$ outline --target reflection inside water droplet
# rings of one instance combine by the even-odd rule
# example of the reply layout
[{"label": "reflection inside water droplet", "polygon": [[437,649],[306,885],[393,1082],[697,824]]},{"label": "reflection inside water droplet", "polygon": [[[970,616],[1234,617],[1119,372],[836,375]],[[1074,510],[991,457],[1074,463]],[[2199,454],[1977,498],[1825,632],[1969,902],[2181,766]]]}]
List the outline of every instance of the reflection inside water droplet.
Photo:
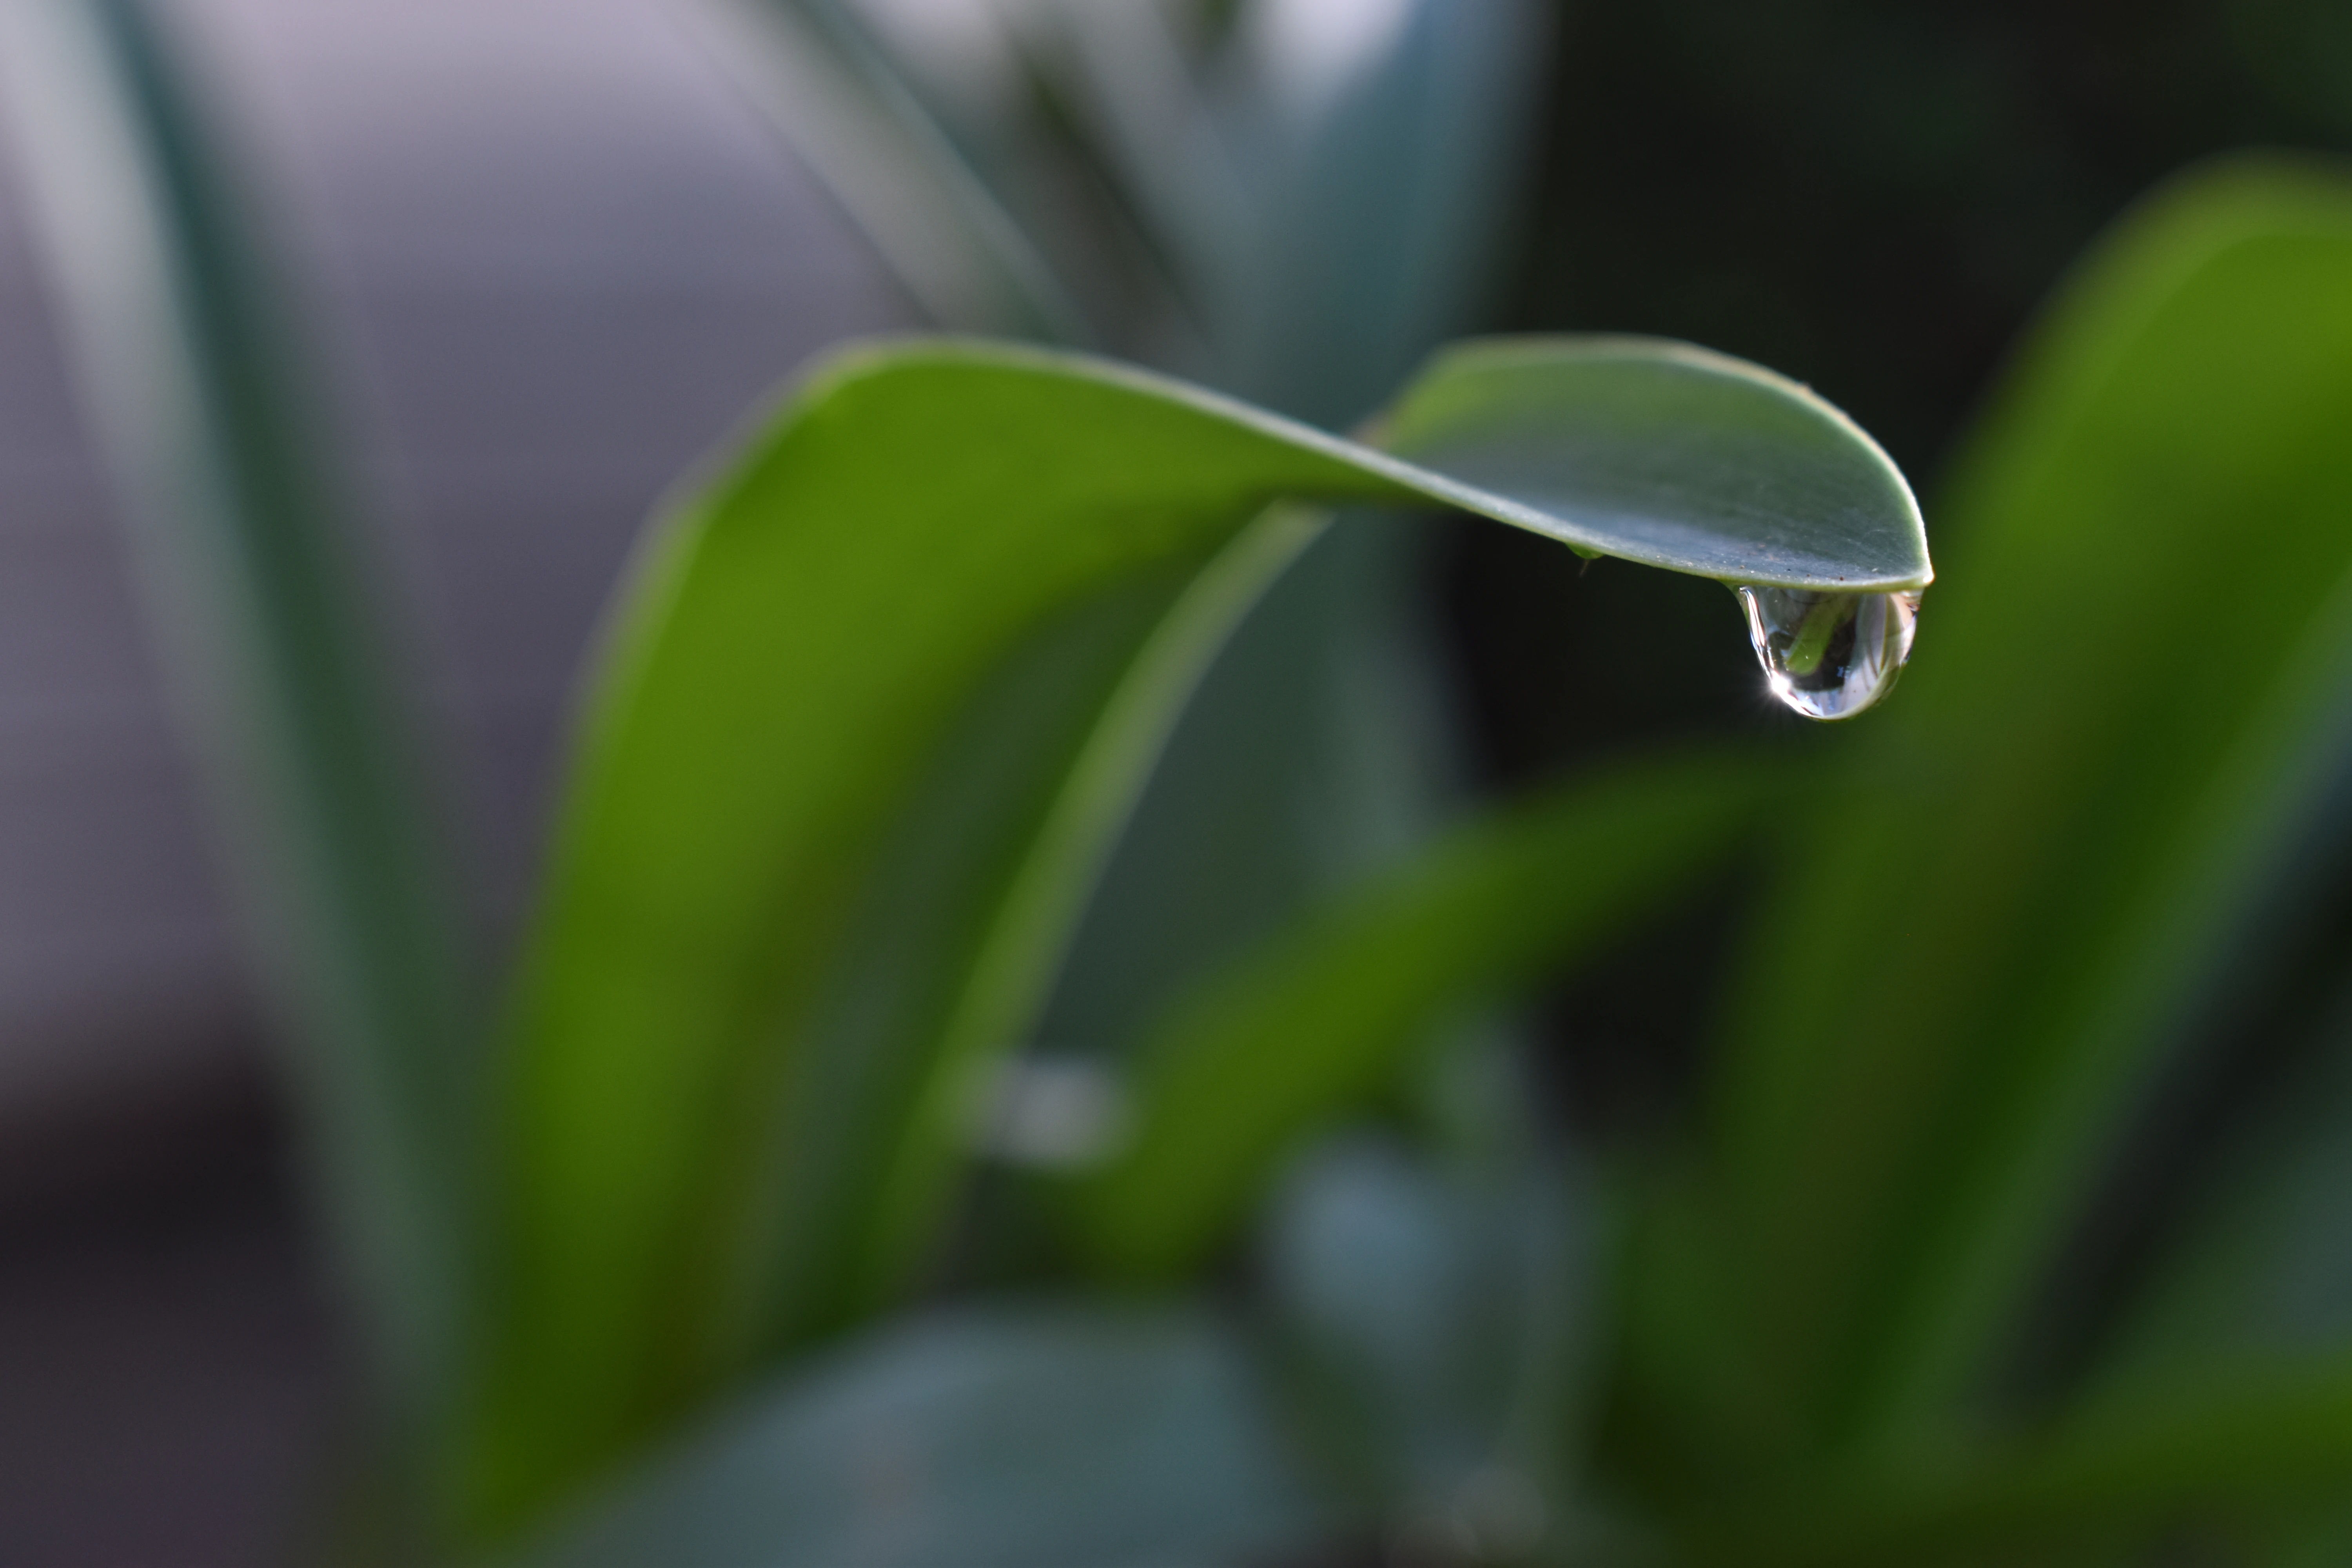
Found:
[{"label": "reflection inside water droplet", "polygon": [[1847,594],[1740,584],[1736,590],[1745,611],[1754,647],[1774,693],[1796,712],[1815,720],[1838,720],[1862,712],[1890,689],[1911,651],[1920,595],[1916,593]]}]

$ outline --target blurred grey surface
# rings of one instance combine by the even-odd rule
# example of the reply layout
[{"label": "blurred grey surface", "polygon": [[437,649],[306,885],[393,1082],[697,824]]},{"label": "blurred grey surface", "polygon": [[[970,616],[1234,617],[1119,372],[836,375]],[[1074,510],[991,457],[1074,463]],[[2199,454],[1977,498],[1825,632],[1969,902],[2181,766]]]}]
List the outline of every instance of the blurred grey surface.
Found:
[{"label": "blurred grey surface", "polygon": [[[341,378],[341,413],[420,614],[490,931],[510,927],[532,868],[574,673],[624,555],[657,497],[793,367],[834,339],[908,323],[903,305],[851,229],[752,113],[666,0],[184,0],[176,6],[242,128]],[[338,1398],[330,1314],[305,1261],[258,1068],[263,1033],[96,473],[74,416],[12,184],[0,186],[0,1562],[37,1565],[251,1563],[276,1555],[310,1440]]]},{"label": "blurred grey surface", "polygon": [[[623,554],[656,499],[776,381],[827,341],[901,322],[897,301],[856,240],[660,0],[186,0],[178,7],[244,130],[343,378],[344,409],[400,563],[413,578],[457,746],[457,778],[477,826],[476,864],[494,915],[512,914],[530,863],[570,683]],[[13,195],[0,212],[0,1114],[240,1048],[250,1005],[92,466],[79,435]]]}]

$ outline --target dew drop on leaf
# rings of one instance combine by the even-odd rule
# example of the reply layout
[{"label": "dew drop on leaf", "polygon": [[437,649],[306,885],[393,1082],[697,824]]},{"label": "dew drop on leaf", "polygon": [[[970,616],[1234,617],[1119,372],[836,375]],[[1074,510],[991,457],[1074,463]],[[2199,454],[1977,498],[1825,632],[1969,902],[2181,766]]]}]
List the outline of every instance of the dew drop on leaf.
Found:
[{"label": "dew drop on leaf", "polygon": [[1789,707],[1807,718],[1825,721],[1850,718],[1873,705],[1893,686],[1911,651],[1920,595],[1916,593],[1850,594],[1740,584],[1735,589],[1743,605],[1754,647],[1773,692]]}]

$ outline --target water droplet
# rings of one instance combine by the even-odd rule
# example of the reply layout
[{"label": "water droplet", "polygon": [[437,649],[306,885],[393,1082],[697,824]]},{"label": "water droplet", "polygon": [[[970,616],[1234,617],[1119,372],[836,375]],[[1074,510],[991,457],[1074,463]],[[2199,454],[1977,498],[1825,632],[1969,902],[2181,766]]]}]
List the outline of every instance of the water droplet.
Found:
[{"label": "water droplet", "polygon": [[1774,694],[1805,718],[1826,721],[1852,717],[1871,706],[1890,689],[1911,652],[1920,596],[1917,593],[1849,594],[1741,584],[1736,589],[1747,616],[1752,643]]}]

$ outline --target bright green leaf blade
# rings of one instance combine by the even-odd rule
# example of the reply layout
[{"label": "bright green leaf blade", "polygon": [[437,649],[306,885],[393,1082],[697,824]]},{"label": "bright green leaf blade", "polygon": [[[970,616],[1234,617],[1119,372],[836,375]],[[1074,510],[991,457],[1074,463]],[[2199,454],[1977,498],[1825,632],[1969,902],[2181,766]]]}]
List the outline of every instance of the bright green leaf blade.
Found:
[{"label": "bright green leaf blade", "polygon": [[478,1024],[465,993],[462,908],[444,877],[447,843],[431,795],[398,638],[351,508],[242,191],[181,49],[144,0],[26,0],[6,6],[0,43],[15,136],[60,303],[72,368],[119,489],[153,624],[291,1037],[293,1078],[306,1136],[388,1405],[411,1420],[441,1413],[469,1329],[470,1141]]},{"label": "bright green leaf blade", "polygon": [[[818,1087],[843,1052],[811,1052],[904,829],[939,778],[949,737],[999,668],[1061,620],[1157,573],[1190,585],[1271,500],[1288,495],[1461,506],[1607,552],[1616,534],[1175,384],[1098,363],[1000,347],[929,344],[868,351],[841,359],[784,408],[740,461],[655,540],[608,659],[517,1000],[507,1151],[513,1184],[506,1325],[476,1458],[478,1516],[511,1521],[674,1416],[772,1343],[744,1323],[745,1282],[767,1279],[775,1205],[811,1198],[806,1184],[779,1194],[780,1130],[826,1118]],[[884,1059],[863,1064],[884,1106],[836,1163],[887,1173],[935,1167],[962,1069],[1007,1045],[1047,977],[1093,844],[1132,799],[1134,745],[1102,752],[1118,786],[1070,807],[1096,826],[1045,863],[1011,850],[1002,900],[974,880],[973,949],[942,953],[939,971],[971,979],[946,1005],[946,1032],[895,1031]],[[1560,403],[1564,437],[1593,415],[1595,385],[1613,377],[1627,392],[1712,380],[1729,396],[1650,405],[1680,415],[1804,403],[1773,377],[1677,347],[1563,340],[1543,351],[1562,362],[1601,361]],[[1008,792],[994,827],[1009,845],[1051,837],[1063,796],[1047,772]],[[814,1230],[844,1233],[839,1217],[901,1205],[852,1184],[818,1200]],[[1919,533],[1907,497],[1891,493],[1871,560],[1898,556]],[[1149,739],[1185,689],[1137,666],[1152,696],[1122,722]],[[1876,472],[1885,460],[1858,436],[1843,454],[1809,447],[1803,464]],[[1654,512],[1689,500],[1694,474],[1661,465]],[[1438,372],[1444,384],[1475,390],[1485,373],[1475,356]],[[1749,518],[1773,536],[1806,536],[1817,520]],[[1119,708],[1116,679],[1067,712]],[[1022,867],[1052,863],[1024,915]],[[1141,646],[1131,640],[1091,656],[1113,670]],[[1074,770],[1090,754],[1083,725],[1067,731]],[[1701,552],[1710,569],[1738,560],[1737,542]],[[1850,582],[1872,568],[1815,554]],[[1675,426],[1649,432],[1664,450],[1683,450]]]},{"label": "bright green leaf blade", "polygon": [[2295,869],[2301,836],[2352,742],[2352,190],[2315,172],[2255,163],[2191,177],[2129,220],[2062,297],[1968,465],[1951,512],[1965,554],[1934,605],[1936,651],[1864,746],[1854,808],[1791,834],[1790,879],[1756,931],[1725,1079],[1723,1281],[1760,1388],[1786,1416],[1777,1460],[1815,1443],[1858,1444],[1947,1418],[1993,1372],[2038,1268],[2050,1260],[2179,1029],[2228,966],[2236,932]]},{"label": "bright green leaf blade", "polygon": [[1307,919],[1183,997],[1148,1040],[1134,1088],[1134,1141],[1119,1159],[1076,1191],[1087,1246],[1103,1271],[1126,1279],[1166,1280],[1191,1268],[1239,1222],[1281,1158],[1300,1138],[1381,1087],[1404,1051],[1444,1013],[1578,958],[1628,931],[1717,859],[1768,794],[1755,764],[1708,757],[1638,768],[1564,787],[1451,835],[1398,872]]},{"label": "bright green leaf blade", "polygon": [[797,1049],[788,1121],[772,1134],[775,1168],[763,1184],[777,1205],[751,1221],[761,1275],[747,1292],[744,1354],[770,1355],[838,1329],[901,1293],[947,1210],[970,1136],[976,1094],[994,1057],[1027,1031],[1108,849],[1202,667],[1265,586],[1321,528],[1318,517],[1274,508],[1203,566],[1185,559],[1093,599],[1017,654],[958,719],[920,802],[896,825],[876,883],[879,894],[841,947],[825,995]]},{"label": "bright green leaf blade", "polygon": [[533,1568],[811,1568],[855,1563],[901,1568],[1138,1568],[1255,1561],[1314,1543],[1331,1519],[1308,1491],[1265,1407],[1240,1347],[1213,1322],[1187,1313],[1109,1314],[1064,1308],[980,1310],[896,1327],[745,1401],[619,1489],[523,1560]]}]

